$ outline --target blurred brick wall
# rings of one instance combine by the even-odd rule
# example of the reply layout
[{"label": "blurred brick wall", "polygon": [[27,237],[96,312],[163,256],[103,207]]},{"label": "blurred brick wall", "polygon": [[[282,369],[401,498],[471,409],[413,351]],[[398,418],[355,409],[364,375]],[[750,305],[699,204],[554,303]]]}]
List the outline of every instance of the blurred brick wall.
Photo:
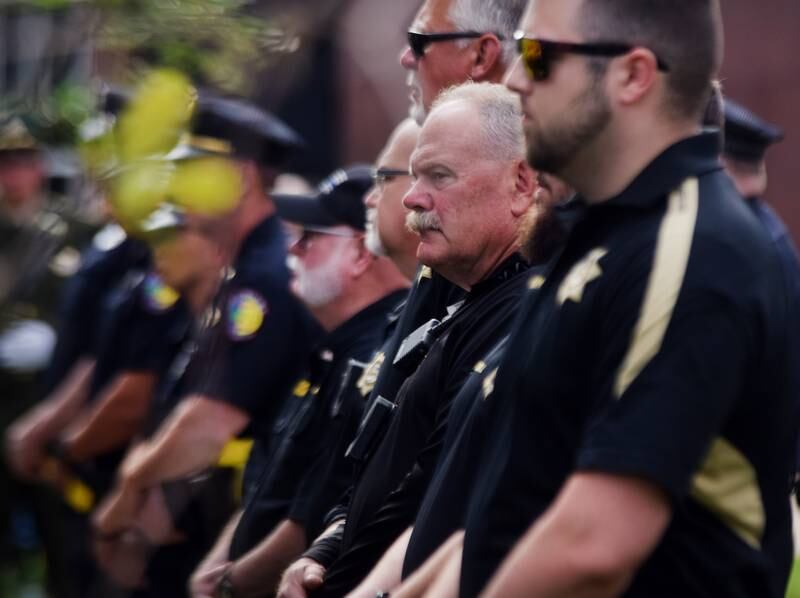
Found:
[{"label": "blurred brick wall", "polygon": [[770,121],[780,125],[786,133],[786,139],[771,149],[767,155],[770,182],[767,197],[786,222],[796,241],[800,244],[800,191],[797,184],[800,167],[800,36],[800,0],[766,0],[762,2],[747,0],[723,0],[723,10],[726,32],[726,49],[723,75],[725,92]]}]

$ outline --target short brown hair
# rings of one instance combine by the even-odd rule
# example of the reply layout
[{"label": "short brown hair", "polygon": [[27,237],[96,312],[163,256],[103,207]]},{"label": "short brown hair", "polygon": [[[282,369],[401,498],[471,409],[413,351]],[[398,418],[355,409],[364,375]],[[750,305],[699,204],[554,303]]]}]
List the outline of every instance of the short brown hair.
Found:
[{"label": "short brown hair", "polygon": [[667,82],[669,93],[668,104],[675,114],[681,118],[699,119],[705,109],[711,89],[711,81],[716,75],[722,59],[722,31],[718,0],[583,0],[581,10],[581,30],[589,41],[614,41],[641,45],[651,50],[668,65]]}]

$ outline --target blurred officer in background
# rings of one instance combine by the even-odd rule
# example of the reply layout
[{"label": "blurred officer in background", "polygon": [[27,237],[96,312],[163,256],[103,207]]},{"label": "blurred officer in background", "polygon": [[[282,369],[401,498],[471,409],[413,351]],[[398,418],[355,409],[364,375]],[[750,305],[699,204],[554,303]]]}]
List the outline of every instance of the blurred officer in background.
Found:
[{"label": "blurred officer in background", "polygon": [[[797,249],[783,221],[765,200],[768,180],[765,154],[769,147],[783,139],[783,132],[776,126],[765,121],[745,107],[728,98],[724,98],[724,142],[722,155],[723,163],[738,190],[768,232],[779,257],[784,273],[791,307],[792,331],[791,335],[793,372],[795,377],[794,385],[797,409],[800,414],[800,324],[800,262]],[[800,476],[800,438],[798,438],[797,461],[795,477],[795,499],[799,501],[796,489]]]},{"label": "blurred officer in background", "polygon": [[[0,398],[0,428],[5,436],[9,424],[53,387],[52,376],[45,376],[57,339],[56,329],[63,328],[59,302],[72,277],[81,266],[80,250],[90,239],[96,228],[77,208],[72,198],[57,198],[46,189],[47,173],[44,156],[45,151],[32,136],[21,117],[13,117],[0,123]],[[31,511],[35,514],[38,531],[48,555],[48,584],[54,593],[61,592],[68,574],[56,548],[64,542],[64,536],[54,520],[54,497],[38,491],[9,475],[9,468],[17,469],[20,447],[9,443],[0,468],[0,482],[5,489],[0,500],[0,562],[20,557],[22,549],[30,550],[36,546]],[[77,374],[78,380],[86,380],[85,369]],[[64,370],[75,358],[63,359]]]},{"label": "blurred officer in background", "polygon": [[[275,587],[285,566],[300,555],[311,539],[321,532],[323,517],[351,482],[352,464],[344,455],[360,419],[369,390],[358,386],[366,365],[384,338],[391,313],[405,297],[409,282],[390,260],[370,253],[364,244],[365,216],[364,196],[372,184],[372,167],[357,166],[335,172],[321,184],[319,193],[309,196],[274,196],[280,217],[302,228],[301,236],[292,247],[293,290],[328,332],[311,355],[306,395],[290,398],[277,425],[283,429],[277,443],[270,448],[271,458],[262,464],[258,487],[247,503],[230,541],[227,557],[230,561],[219,584],[220,589],[243,595]],[[197,596],[211,595],[196,584],[193,593]]]},{"label": "blurred officer in background", "polygon": [[728,98],[724,98],[724,142],[722,155],[723,163],[739,192],[768,231],[786,271],[789,288],[795,303],[800,299],[800,267],[797,250],[785,225],[765,200],[768,180],[765,154],[769,147],[783,139],[783,132],[777,127],[765,121],[743,106]]},{"label": "blurred officer in background", "polygon": [[[153,434],[128,455],[120,468],[117,487],[95,516],[98,533],[113,536],[129,529],[151,496],[166,482],[178,480],[214,466],[231,452],[222,449],[239,434],[247,431],[257,438],[268,438],[273,420],[282,400],[298,377],[318,328],[302,305],[289,292],[289,274],[286,264],[286,241],[271,199],[266,193],[287,153],[300,144],[297,136],[276,118],[242,101],[201,96],[193,132],[192,147],[204,146],[207,152],[230,161],[241,183],[241,194],[230,209],[200,216],[201,209],[189,215],[190,227],[211,239],[219,248],[226,266],[225,282],[215,300],[216,310],[189,363],[180,369],[194,372],[171,395],[167,409],[160,409],[161,424]],[[174,500],[169,514],[179,529],[191,526],[196,520],[180,506],[192,497]],[[178,592],[184,591],[189,569],[181,581],[174,571],[170,578]],[[218,532],[217,528],[205,543],[194,542],[191,548],[205,551]],[[166,564],[164,574],[169,570],[170,557],[159,560]],[[246,450],[237,457],[241,466],[246,458]],[[154,572],[151,581],[163,577]],[[194,530],[184,529],[190,538]],[[184,484],[173,494],[181,494]]]}]

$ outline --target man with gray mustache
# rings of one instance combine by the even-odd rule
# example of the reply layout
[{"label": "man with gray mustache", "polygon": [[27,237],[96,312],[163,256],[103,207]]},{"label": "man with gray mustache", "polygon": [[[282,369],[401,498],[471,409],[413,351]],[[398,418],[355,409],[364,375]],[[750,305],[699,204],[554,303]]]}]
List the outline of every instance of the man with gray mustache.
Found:
[{"label": "man with gray mustache", "polygon": [[[408,337],[398,352],[397,365],[421,350],[424,359],[399,390],[390,424],[377,448],[366,462],[350,502],[338,557],[327,568],[324,584],[313,596],[342,596],[354,588],[413,519],[436,462],[447,426],[450,404],[470,372],[477,367],[487,350],[508,331],[527,280],[527,264],[519,254],[518,229],[531,204],[536,175],[526,166],[519,101],[502,86],[488,83],[470,83],[445,91],[431,109],[410,162],[414,182],[403,201],[410,212],[406,224],[421,237],[416,256],[422,264],[466,291],[464,300],[450,307],[448,316],[439,323],[428,324]],[[282,596],[305,596],[309,587],[286,579],[278,594]],[[417,346],[413,340],[428,337]],[[464,122],[476,123],[471,127],[463,127]]]}]

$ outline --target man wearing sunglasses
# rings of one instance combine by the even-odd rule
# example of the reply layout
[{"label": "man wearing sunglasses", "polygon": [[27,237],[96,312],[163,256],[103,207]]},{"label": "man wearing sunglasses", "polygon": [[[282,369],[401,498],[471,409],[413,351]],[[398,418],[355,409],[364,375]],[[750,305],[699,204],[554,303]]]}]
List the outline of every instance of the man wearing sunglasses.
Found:
[{"label": "man wearing sunglasses", "polygon": [[396,127],[377,160],[374,175],[374,184],[365,198],[367,210],[366,246],[375,254],[388,256],[409,280],[413,279],[418,266],[416,255],[416,249],[419,240],[417,235],[403,226],[407,210],[402,204],[402,199],[412,183],[412,179],[408,165],[410,156],[416,144],[419,131],[418,125],[412,119],[406,119]]},{"label": "man wearing sunglasses", "polygon": [[436,97],[443,89],[469,80],[478,81],[500,82],[513,58],[512,35],[524,8],[524,0],[424,0],[408,33],[408,45],[401,55],[400,63],[408,72],[407,80],[410,91],[410,116],[421,124]]},{"label": "man wearing sunglasses", "polygon": [[488,400],[509,405],[493,422],[497,433],[485,451],[467,516],[463,543],[443,566],[430,595],[477,595],[495,573],[486,596],[783,596],[791,558],[788,488],[793,466],[794,426],[788,357],[788,310],[778,259],[766,235],[719,166],[717,135],[701,133],[699,123],[722,59],[719,3],[713,0],[532,0],[521,23],[520,58],[507,83],[523,99],[529,162],[566,180],[586,207],[536,296],[526,303]]}]

